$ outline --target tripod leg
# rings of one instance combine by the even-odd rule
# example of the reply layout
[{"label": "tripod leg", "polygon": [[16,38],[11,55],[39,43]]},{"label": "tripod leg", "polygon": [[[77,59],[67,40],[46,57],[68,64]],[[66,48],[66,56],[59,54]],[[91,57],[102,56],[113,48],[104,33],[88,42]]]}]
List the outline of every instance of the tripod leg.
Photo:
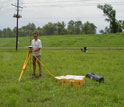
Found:
[{"label": "tripod leg", "polygon": [[24,71],[23,69],[18,80],[20,81],[24,72]]},{"label": "tripod leg", "polygon": [[22,71],[18,80],[20,81],[24,72],[25,72],[29,59],[30,55],[29,53],[28,56],[27,56],[23,66]]},{"label": "tripod leg", "polygon": [[43,66],[43,63],[36,57],[35,56],[36,59],[41,65],[49,74],[50,75],[53,77],[55,77],[47,68],[44,64]]},{"label": "tripod leg", "polygon": [[22,70],[25,70],[27,66],[29,59],[30,55],[29,57],[29,53],[28,55],[23,66]]}]

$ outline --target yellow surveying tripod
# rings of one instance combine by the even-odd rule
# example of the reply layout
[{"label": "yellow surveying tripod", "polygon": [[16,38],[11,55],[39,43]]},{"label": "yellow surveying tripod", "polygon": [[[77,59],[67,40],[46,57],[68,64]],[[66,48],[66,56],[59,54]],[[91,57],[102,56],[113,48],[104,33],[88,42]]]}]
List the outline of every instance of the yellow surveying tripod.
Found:
[{"label": "yellow surveying tripod", "polygon": [[[24,63],[23,68],[22,66],[22,71],[20,75],[18,80],[20,81],[21,80],[24,73],[28,64],[30,56],[32,53],[31,48],[33,47],[29,46],[29,51]],[[55,77],[47,68],[35,55],[36,60],[39,62],[40,62],[41,66],[48,72],[48,74],[55,78]]]},{"label": "yellow surveying tripod", "polygon": [[22,71],[18,80],[20,81],[22,77],[22,76],[24,73],[26,69],[27,65],[29,61],[30,56],[32,52],[29,51],[24,63],[23,68],[22,66]]}]

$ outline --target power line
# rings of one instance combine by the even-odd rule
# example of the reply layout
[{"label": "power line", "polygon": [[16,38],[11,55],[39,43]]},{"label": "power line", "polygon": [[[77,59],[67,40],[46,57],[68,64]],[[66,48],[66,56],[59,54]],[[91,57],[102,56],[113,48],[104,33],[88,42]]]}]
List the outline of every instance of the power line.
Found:
[{"label": "power line", "polygon": [[[77,4],[71,3],[69,4],[65,3],[67,4],[63,4],[55,3],[56,4],[52,3],[44,4],[39,3],[35,3],[33,4],[27,4],[23,6],[28,7],[39,7],[43,8],[48,7],[75,7],[88,6],[95,6],[99,4],[106,4],[104,3],[75,3]],[[124,2],[121,3],[117,2],[119,3],[115,2],[110,3],[108,4],[115,5],[124,5]]]},{"label": "power line", "polygon": [[[58,1],[46,2],[47,1],[43,2],[34,2],[30,3],[32,2],[28,3],[29,2],[25,3],[21,3],[24,4],[46,4],[44,3],[49,4],[50,4],[53,3],[51,4],[56,3],[77,3],[90,4],[96,4],[101,3],[99,4],[107,3],[105,2],[100,2],[94,3],[96,2],[92,3],[87,3],[90,1],[86,2],[88,0],[84,1]],[[108,3],[124,3],[124,2],[107,2]],[[94,0],[92,0],[92,1],[93,1]],[[95,1],[96,1],[97,0],[95,0]]]},{"label": "power line", "polygon": [[80,2],[78,1],[56,1],[48,2],[44,1],[46,2],[34,2],[30,3],[32,2],[28,3],[29,2],[25,3],[21,3],[24,4],[33,4],[46,3],[68,3],[72,2],[70,3],[75,2]]},{"label": "power line", "polygon": [[52,19],[50,18],[57,19],[64,19],[77,18],[81,18],[79,19],[84,18],[104,18],[102,17],[39,17],[35,18],[31,17],[33,18],[29,17],[31,18],[27,17],[23,17],[23,19]]},{"label": "power line", "polygon": [[99,4],[108,3],[124,3],[124,2],[94,2],[90,3],[90,2],[76,1],[54,1],[50,2],[33,2],[27,3],[29,2],[25,3],[27,2],[21,4],[49,4],[53,3],[51,4],[58,3],[76,3],[89,4],[96,4],[101,3]]},{"label": "power line", "polygon": [[[23,19],[30,19],[35,20],[40,19],[44,20],[43,19],[49,20],[48,19],[54,20],[61,19],[85,19],[83,18],[90,19],[103,19],[105,17],[40,17],[34,18],[36,17],[29,17],[31,18],[27,17],[23,17]],[[124,18],[124,17],[116,17],[119,18]]]}]

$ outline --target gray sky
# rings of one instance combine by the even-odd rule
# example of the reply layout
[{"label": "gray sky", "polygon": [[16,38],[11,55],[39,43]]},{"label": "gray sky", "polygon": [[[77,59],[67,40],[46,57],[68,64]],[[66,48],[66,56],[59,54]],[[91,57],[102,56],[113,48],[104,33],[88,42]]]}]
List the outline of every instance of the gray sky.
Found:
[{"label": "gray sky", "polygon": [[[124,7],[124,1],[122,0],[20,0],[20,4],[23,8],[24,9],[20,9],[20,15],[22,15],[22,17],[23,18],[19,19],[19,27],[26,25],[30,22],[30,23],[34,23],[37,27],[41,27],[49,22],[54,22],[63,21],[67,24],[71,19],[75,21],[80,20],[84,23],[87,21],[88,21],[95,24],[97,27],[97,31],[101,30],[99,29],[104,29],[108,24],[109,23],[105,22],[105,17],[103,14],[102,10],[98,9],[97,6],[98,4],[102,4],[102,5],[106,3],[111,4],[116,11],[116,16],[118,20],[124,20],[124,13],[123,15]],[[14,28],[16,25],[16,20],[17,19],[13,18],[13,14],[16,13],[16,8],[11,5],[12,4],[16,4],[17,0],[0,0],[0,29],[7,28],[7,27]]]}]

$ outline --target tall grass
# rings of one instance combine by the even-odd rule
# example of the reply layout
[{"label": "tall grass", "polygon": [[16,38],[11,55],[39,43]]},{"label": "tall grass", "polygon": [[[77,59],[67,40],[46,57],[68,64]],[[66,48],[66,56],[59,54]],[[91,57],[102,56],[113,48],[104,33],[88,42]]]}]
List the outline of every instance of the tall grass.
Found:
[{"label": "tall grass", "polygon": [[[42,61],[52,73],[56,76],[71,74],[72,75],[85,75],[90,72],[103,76],[106,82],[100,84],[95,81],[90,79],[86,79],[86,85],[81,88],[73,88],[70,86],[64,87],[60,84],[56,83],[55,79],[53,78],[43,69],[43,78],[38,78],[32,77],[32,66],[29,61],[29,63],[26,71],[22,78],[22,82],[18,82],[18,78],[20,74],[24,61],[28,51],[26,50],[21,50],[21,49],[17,52],[13,50],[9,49],[1,49],[0,52],[0,106],[3,107],[83,107],[81,106],[88,107],[124,107],[124,92],[123,94],[124,86],[124,80],[123,76],[124,64],[124,50],[91,50],[90,49],[88,53],[84,53],[79,50],[42,50]],[[37,76],[38,74],[38,68],[37,70]]]},{"label": "tall grass", "polygon": [[[123,43],[124,33],[118,33],[116,34],[110,34],[94,35],[72,35],[56,36],[40,36],[38,37],[42,40],[44,48],[45,47],[85,47],[83,46],[92,47],[122,47],[124,46]],[[15,43],[16,39],[14,38],[0,38],[0,47],[15,47],[16,41]],[[31,37],[19,37],[19,47],[24,47],[30,45],[30,40],[31,40],[34,38],[30,36]]]}]

